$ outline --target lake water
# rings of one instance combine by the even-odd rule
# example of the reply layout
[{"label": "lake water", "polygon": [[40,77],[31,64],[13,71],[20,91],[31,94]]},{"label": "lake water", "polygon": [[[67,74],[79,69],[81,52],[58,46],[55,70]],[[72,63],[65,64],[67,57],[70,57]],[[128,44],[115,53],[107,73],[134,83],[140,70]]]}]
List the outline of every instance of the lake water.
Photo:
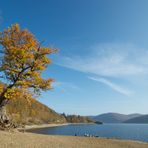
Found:
[{"label": "lake water", "polygon": [[120,139],[135,140],[143,141],[148,142],[148,124],[105,124],[101,125],[93,124],[70,124],[72,125],[67,125],[55,127],[46,128],[38,129],[33,129],[28,131],[31,132],[40,134],[55,135],[69,135],[74,136],[76,133],[77,135],[78,136],[84,136],[85,133],[101,137],[116,138]]}]

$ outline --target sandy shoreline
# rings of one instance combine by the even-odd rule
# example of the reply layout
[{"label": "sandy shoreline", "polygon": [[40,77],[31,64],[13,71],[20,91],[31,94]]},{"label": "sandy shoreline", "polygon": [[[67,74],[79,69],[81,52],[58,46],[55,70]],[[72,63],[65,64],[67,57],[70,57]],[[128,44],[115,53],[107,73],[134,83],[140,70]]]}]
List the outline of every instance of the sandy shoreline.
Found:
[{"label": "sandy shoreline", "polygon": [[56,136],[48,135],[36,134],[25,132],[26,133],[18,132],[8,132],[0,131],[0,147],[3,148],[148,148],[148,143],[132,141],[121,140],[113,139],[89,137],[83,137],[65,136]]},{"label": "sandy shoreline", "polygon": [[[20,140],[14,139],[12,137],[11,141],[14,141],[13,144],[11,142],[11,147],[17,148],[22,147],[21,143],[24,143],[24,148],[28,147],[31,148],[31,147],[38,148],[51,148],[81,148],[85,147],[96,148],[137,148],[148,148],[148,143],[137,141],[127,140],[123,140],[108,138],[104,138],[98,137],[100,138],[90,137],[81,137],[69,136],[47,135],[37,134],[25,132],[24,133],[20,132],[13,132],[9,133],[10,132],[4,132],[0,131],[0,139],[1,137],[1,133],[7,135],[12,135],[17,138],[18,137],[24,137],[20,139],[24,139],[23,141],[19,139]],[[63,126],[73,124],[73,123],[63,123],[65,124],[51,124],[33,125],[26,125],[25,128],[25,130],[27,130],[39,128],[45,128],[50,127]],[[9,141],[8,144],[5,148],[9,148]],[[19,128],[19,129],[21,132],[24,128]],[[37,141],[37,143],[31,142],[35,140]],[[3,145],[0,141],[0,146],[2,146]],[[32,139],[30,142],[29,138]],[[78,123],[74,123],[75,124],[77,124]],[[24,142],[25,140],[26,142],[26,143]],[[85,123],[80,123],[83,124]],[[19,144],[20,142],[20,146]],[[14,147],[13,145],[14,143]]]}]

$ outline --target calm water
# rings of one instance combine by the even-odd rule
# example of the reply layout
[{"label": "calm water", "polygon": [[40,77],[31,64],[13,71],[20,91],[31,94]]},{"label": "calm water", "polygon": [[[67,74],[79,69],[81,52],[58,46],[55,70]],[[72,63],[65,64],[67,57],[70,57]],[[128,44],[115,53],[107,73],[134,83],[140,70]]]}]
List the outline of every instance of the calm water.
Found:
[{"label": "calm water", "polygon": [[40,134],[57,135],[70,135],[74,136],[76,133],[78,136],[82,136],[86,133],[93,135],[96,135],[101,137],[116,138],[123,139],[138,140],[148,142],[148,124],[105,124],[101,125],[93,124],[79,124],[75,125],[67,125],[63,126],[46,128],[29,130],[29,132],[37,133]]}]

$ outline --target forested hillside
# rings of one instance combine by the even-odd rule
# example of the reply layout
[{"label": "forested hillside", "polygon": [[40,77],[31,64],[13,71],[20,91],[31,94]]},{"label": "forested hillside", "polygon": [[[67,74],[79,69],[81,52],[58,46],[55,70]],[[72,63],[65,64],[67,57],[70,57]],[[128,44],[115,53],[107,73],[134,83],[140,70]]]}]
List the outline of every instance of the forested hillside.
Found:
[{"label": "forested hillside", "polygon": [[10,101],[10,103],[6,106],[7,110],[7,112],[9,115],[13,120],[15,122],[19,124],[35,124],[52,123],[65,123],[66,121],[66,119],[62,116],[57,113],[53,110],[42,104],[36,100],[32,98],[30,102],[28,102],[28,100],[22,98],[20,99],[15,99]]}]

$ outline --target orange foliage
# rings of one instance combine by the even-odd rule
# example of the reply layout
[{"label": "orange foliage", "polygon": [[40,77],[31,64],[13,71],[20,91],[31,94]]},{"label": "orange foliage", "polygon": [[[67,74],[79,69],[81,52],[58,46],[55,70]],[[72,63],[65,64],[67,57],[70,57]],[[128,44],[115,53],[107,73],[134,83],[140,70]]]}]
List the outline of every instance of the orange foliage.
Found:
[{"label": "orange foliage", "polygon": [[51,83],[54,81],[51,78],[45,79],[41,77],[42,72],[44,71],[51,62],[51,59],[46,55],[48,55],[55,52],[55,50],[47,47],[42,47],[33,34],[32,34],[26,29],[22,30],[18,24],[14,25],[0,33],[0,45],[3,47],[1,53],[3,53],[3,58],[1,66],[1,72],[3,73],[3,77],[9,82],[11,82],[6,85],[7,86],[4,90],[0,88],[2,96],[0,96],[2,98],[8,99],[15,98],[15,95],[20,95],[20,88],[22,92],[25,90],[25,91],[30,88],[32,88],[35,90],[41,90],[39,89],[46,90],[51,89]]}]

